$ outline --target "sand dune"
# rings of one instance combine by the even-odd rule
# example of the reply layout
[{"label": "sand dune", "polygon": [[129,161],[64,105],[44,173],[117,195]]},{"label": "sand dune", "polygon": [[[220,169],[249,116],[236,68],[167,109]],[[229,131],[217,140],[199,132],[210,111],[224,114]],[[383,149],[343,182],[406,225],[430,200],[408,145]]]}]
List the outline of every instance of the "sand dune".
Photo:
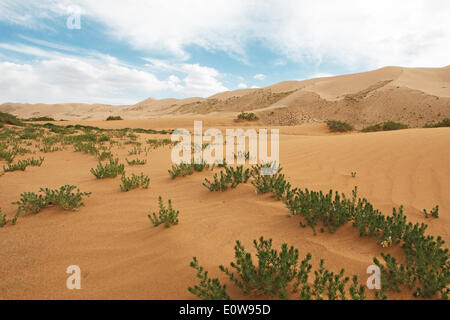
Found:
[{"label": "sand dune", "polygon": [[[322,257],[330,269],[337,271],[342,267],[364,279],[368,278],[365,272],[373,257],[384,251],[398,253],[398,248],[383,249],[371,238],[362,238],[349,223],[333,234],[325,233],[314,236],[310,228],[301,228],[295,218],[287,218],[287,210],[282,203],[264,195],[256,195],[251,185],[240,185],[234,190],[212,193],[202,186],[203,178],[212,176],[212,172],[204,172],[173,180],[169,178],[167,171],[171,164],[169,148],[149,151],[147,164],[141,167],[126,167],[127,172],[144,172],[151,177],[150,189],[120,192],[118,179],[97,180],[89,173],[89,169],[96,166],[97,160],[92,156],[68,150],[45,154],[46,159],[41,168],[29,168],[24,172],[7,173],[0,177],[0,203],[3,210],[10,217],[15,213],[15,206],[11,204],[23,191],[37,191],[42,185],[54,188],[67,183],[77,185],[81,190],[93,193],[78,212],[64,212],[56,208],[47,208],[37,215],[24,216],[16,226],[6,226],[0,230],[0,297],[25,299],[54,298],[70,299],[85,298],[189,299],[193,297],[186,288],[195,283],[195,273],[189,266],[192,257],[197,256],[203,266],[212,274],[229,284],[229,293],[235,298],[244,298],[225,278],[217,267],[232,260],[234,241],[238,239],[250,249],[252,240],[262,235],[273,238],[276,246],[286,242],[299,248],[301,256],[311,251],[315,264]],[[330,188],[348,193],[357,185],[361,196],[366,197],[385,214],[390,214],[394,206],[404,205],[409,220],[429,224],[429,234],[442,235],[449,242],[450,200],[447,193],[450,188],[450,128],[412,129],[391,132],[339,135],[329,134],[324,124],[281,127],[280,159],[288,180],[296,186],[326,191]],[[172,228],[153,228],[146,215],[157,209],[158,195],[172,199],[176,209],[180,210],[180,224]],[[98,122],[88,121],[82,123],[107,127],[118,126],[153,128],[192,128],[192,118],[172,118],[147,120]],[[80,265],[82,272],[82,290],[67,290],[65,286],[67,275],[64,270],[71,264]],[[236,124],[230,119],[204,117],[204,125],[223,129]],[[424,219],[422,209],[434,207],[437,203],[440,207],[440,219]],[[389,294],[390,298],[411,298],[408,291],[397,294]],[[128,149],[117,149],[121,160],[128,156]],[[352,171],[358,172],[356,178],[349,176]]]},{"label": "sand dune", "polygon": [[330,120],[341,120],[350,122],[358,128],[384,121],[400,121],[412,127],[420,127],[431,121],[437,121],[450,117],[450,67],[440,68],[416,68],[386,67],[376,70],[362,73],[297,81],[286,81],[260,89],[245,89],[220,93],[207,98],[167,99],[158,100],[150,98],[131,106],[115,106],[76,104],[61,104],[55,105],[8,103],[0,104],[0,111],[8,112],[23,118],[42,116],[50,116],[58,120],[104,120],[110,115],[119,115],[125,119],[143,119],[163,116],[168,117],[207,115],[220,115],[234,117],[238,112],[251,110],[260,114],[262,121],[267,124],[289,125]]}]

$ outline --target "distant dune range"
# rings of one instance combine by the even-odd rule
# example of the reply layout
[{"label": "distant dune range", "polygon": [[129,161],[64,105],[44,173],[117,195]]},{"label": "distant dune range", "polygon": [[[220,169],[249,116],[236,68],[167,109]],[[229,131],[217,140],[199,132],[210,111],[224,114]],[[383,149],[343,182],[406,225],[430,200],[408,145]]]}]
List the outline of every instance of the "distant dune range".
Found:
[{"label": "distant dune range", "polygon": [[11,113],[21,118],[48,116],[58,120],[104,120],[111,115],[119,115],[126,120],[164,117],[217,116],[235,117],[240,111],[251,111],[258,114],[261,124],[282,125],[321,122],[327,120],[341,120],[349,122],[358,128],[389,120],[405,123],[412,127],[420,127],[427,123],[450,118],[450,66],[442,68],[417,68],[387,67],[368,72],[332,77],[318,78],[301,81],[287,81],[259,89],[247,89],[231,91],[216,94],[208,98],[165,99],[159,100],[150,98],[131,106],[113,106],[109,105],[72,103],[48,105],[44,104],[6,103],[0,105],[0,111]]}]

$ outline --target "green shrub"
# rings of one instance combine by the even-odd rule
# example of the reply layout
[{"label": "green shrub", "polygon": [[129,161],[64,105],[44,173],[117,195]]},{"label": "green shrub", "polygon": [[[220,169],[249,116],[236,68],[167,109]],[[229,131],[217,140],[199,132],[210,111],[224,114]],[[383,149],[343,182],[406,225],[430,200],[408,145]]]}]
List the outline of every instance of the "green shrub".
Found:
[{"label": "green shrub", "polygon": [[426,218],[430,217],[428,216],[430,215],[435,218],[438,218],[439,216],[439,206],[437,205],[432,209],[431,210],[429,214],[425,208],[423,211],[424,213]]},{"label": "green shrub", "polygon": [[74,146],[74,150],[77,152],[82,152],[93,155],[98,155],[99,152],[97,148],[93,142],[81,143],[83,142],[75,142]]},{"label": "green shrub", "polygon": [[127,158],[126,160],[127,164],[130,165],[144,165],[148,162],[147,161],[146,159],[139,160],[141,159],[134,159],[130,161]]},{"label": "green shrub", "polygon": [[254,121],[260,120],[259,119],[253,112],[245,113],[247,112],[242,112],[237,116],[237,120]]},{"label": "green shrub", "polygon": [[352,125],[346,122],[335,120],[330,120],[326,122],[329,128],[330,132],[346,132],[351,131],[355,128]]},{"label": "green shrub", "polygon": [[103,166],[104,165],[100,162],[99,162],[96,169],[92,168],[91,168],[90,172],[98,179],[109,178],[113,178],[120,174],[124,174],[125,170],[124,169],[124,164],[119,164],[119,159],[117,158],[115,159],[109,159],[109,163]]},{"label": "green shrub", "polygon": [[0,209],[0,227],[4,227],[2,226],[6,225],[7,220],[6,219],[6,214],[3,214],[1,208]]},{"label": "green shrub", "polygon": [[102,153],[97,156],[99,161],[103,161],[107,159],[112,159],[113,156],[111,152],[109,152],[103,151]]},{"label": "green shrub", "polygon": [[121,178],[122,184],[121,186],[120,184],[120,188],[122,192],[126,192],[132,189],[135,189],[141,187],[145,189],[147,189],[149,185],[150,181],[150,178],[142,173],[139,175],[132,174],[131,178],[126,177],[124,173]]},{"label": "green shrub", "polygon": [[[235,250],[235,260],[230,263],[230,269],[221,265],[219,269],[227,275],[230,279],[244,294],[253,293],[261,293],[265,295],[287,299],[291,296],[300,293],[299,298],[304,300],[317,299],[324,299],[325,294],[329,300],[346,299],[346,285],[350,279],[344,275],[344,268],[337,274],[326,269],[323,260],[320,261],[319,269],[314,272],[314,280],[309,280],[312,266],[309,261],[313,258],[309,252],[300,263],[298,249],[283,243],[280,252],[272,247],[272,239],[266,240],[261,237],[253,242],[256,252],[256,262],[253,261],[252,254],[246,251],[240,241],[236,241]],[[189,288],[190,292],[202,299],[230,299],[225,290],[227,288],[219,283],[218,279],[208,280],[207,271],[203,272],[203,268],[199,267],[196,257],[190,265],[199,271],[198,278],[202,280],[200,287]],[[365,287],[358,284],[357,276],[353,276],[353,283],[349,290],[351,298],[355,300],[365,300]]]},{"label": "green shrub", "polygon": [[32,122],[37,121],[56,121],[56,120],[50,117],[44,116],[40,116],[42,117],[33,117],[28,119],[24,119],[24,121],[28,121]]},{"label": "green shrub", "polygon": [[390,131],[394,130],[407,129],[408,125],[391,121],[381,123],[366,127],[361,130],[363,132],[367,132],[386,131]]},{"label": "green shrub", "polygon": [[179,176],[183,177],[187,175],[190,175],[194,173],[194,171],[200,172],[204,170],[205,169],[209,169],[210,165],[204,162],[197,164],[193,163],[189,164],[181,163],[177,165],[172,165],[172,168],[168,170],[168,172],[172,179],[174,179]]},{"label": "green shrub", "polygon": [[247,183],[252,174],[251,169],[247,168],[245,171],[242,165],[235,168],[233,167],[224,167],[225,171],[220,171],[220,179],[218,173],[214,174],[214,182],[207,179],[202,184],[211,191],[226,191],[229,187],[234,188],[238,185],[242,183]]},{"label": "green shrub", "polygon": [[163,147],[167,145],[172,145],[175,143],[170,140],[172,139],[151,139],[147,140],[147,142],[150,146],[151,147],[155,149],[159,147]]},{"label": "green shrub", "polygon": [[71,192],[77,187],[72,185],[65,185],[60,187],[60,189],[53,190],[41,188],[39,195],[33,192],[25,192],[21,194],[21,200],[11,203],[19,206],[18,207],[16,214],[11,223],[15,224],[20,214],[25,213],[39,213],[41,209],[49,206],[56,205],[65,210],[75,210],[84,205],[82,201],[82,196],[90,196],[90,192],[81,193],[79,189],[75,192]]},{"label": "green shrub", "polygon": [[2,112],[0,112],[0,123],[5,124],[9,124],[18,126],[22,126],[25,124],[15,116],[11,114]]},{"label": "green shrub", "polygon": [[154,212],[151,216],[149,213],[148,217],[155,227],[161,225],[159,224],[164,224],[165,227],[168,228],[172,225],[177,225],[179,221],[178,218],[179,214],[179,210],[175,211],[172,206],[172,203],[170,199],[168,201],[168,208],[165,207],[161,196],[160,195],[158,199],[159,205],[159,211],[158,216]]},{"label": "green shrub", "polygon": [[193,287],[189,287],[187,290],[199,298],[203,300],[231,300],[226,291],[226,285],[222,285],[216,277],[212,279],[208,277],[208,272],[204,271],[203,267],[199,266],[197,258],[193,256],[193,260],[189,265],[197,271],[197,278],[200,279],[200,284]]},{"label": "green shrub", "polygon": [[17,163],[13,164],[9,163],[7,167],[3,166],[4,171],[7,172],[15,171],[19,170],[24,171],[29,166],[41,166],[44,160],[44,158],[42,157],[38,159],[30,158],[29,158],[25,160],[19,160]]},{"label": "green shrub", "polygon": [[450,118],[446,118],[441,121],[437,123],[430,123],[425,125],[424,127],[427,128],[431,128],[446,127],[450,127]]},{"label": "green shrub", "polygon": [[122,116],[108,116],[106,120],[108,121],[115,120],[124,120],[120,117]]}]

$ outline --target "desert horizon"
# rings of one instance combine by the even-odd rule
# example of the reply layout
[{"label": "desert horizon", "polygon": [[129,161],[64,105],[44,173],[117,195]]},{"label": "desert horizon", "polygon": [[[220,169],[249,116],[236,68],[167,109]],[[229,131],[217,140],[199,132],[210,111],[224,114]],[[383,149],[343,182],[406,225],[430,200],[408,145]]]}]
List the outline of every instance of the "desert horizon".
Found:
[{"label": "desert horizon", "polygon": [[[202,3],[197,22],[184,19],[184,13],[194,10],[179,3],[170,7],[146,4],[122,7],[120,0],[105,14],[100,4],[76,1],[77,12],[63,0],[38,6],[1,1],[0,27],[9,33],[0,43],[0,141],[0,300],[189,300],[203,306],[198,300],[240,300],[253,310],[257,299],[271,307],[274,316],[278,300],[447,300],[450,286],[449,255],[450,227],[450,64],[444,53],[447,39],[429,27],[422,31],[423,21],[414,15],[408,23],[416,27],[417,38],[402,23],[403,11],[418,12],[416,7],[394,7],[391,15],[381,16],[387,27],[357,29],[363,16],[370,20],[376,14],[363,7],[343,5],[322,13],[342,28],[342,34],[320,27],[319,21],[300,14],[300,7],[318,13],[326,6],[280,3],[245,5],[241,16],[235,18],[236,4],[221,5],[220,9]],[[346,8],[355,13],[348,25],[334,15],[334,9],[345,15]],[[445,11],[449,9],[443,2],[435,23],[446,24]],[[36,11],[25,25],[18,17],[24,9]],[[156,28],[173,16],[173,29]],[[179,317],[190,311],[168,304]],[[313,35],[292,33],[302,26]],[[192,315],[202,315],[203,309],[192,309]],[[154,25],[150,18],[166,17]],[[259,21],[266,16],[270,29]],[[277,38],[266,30],[277,30]]]}]

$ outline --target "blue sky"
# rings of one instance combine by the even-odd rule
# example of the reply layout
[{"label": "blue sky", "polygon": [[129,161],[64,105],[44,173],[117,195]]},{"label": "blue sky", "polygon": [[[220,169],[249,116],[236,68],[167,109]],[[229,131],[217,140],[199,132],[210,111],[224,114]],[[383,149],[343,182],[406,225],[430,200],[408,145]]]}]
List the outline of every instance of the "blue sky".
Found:
[{"label": "blue sky", "polygon": [[118,104],[132,104],[149,97],[159,98],[200,96],[207,97],[218,92],[243,88],[262,87],[286,80],[299,80],[308,78],[366,71],[389,65],[413,67],[441,67],[449,64],[450,40],[450,3],[445,0],[424,1],[348,0],[335,1],[331,0],[312,1],[300,0],[255,1],[217,0],[166,1],[48,0],[24,0],[18,1],[0,0],[0,103],[10,101],[14,102],[49,103],[76,102]]}]

